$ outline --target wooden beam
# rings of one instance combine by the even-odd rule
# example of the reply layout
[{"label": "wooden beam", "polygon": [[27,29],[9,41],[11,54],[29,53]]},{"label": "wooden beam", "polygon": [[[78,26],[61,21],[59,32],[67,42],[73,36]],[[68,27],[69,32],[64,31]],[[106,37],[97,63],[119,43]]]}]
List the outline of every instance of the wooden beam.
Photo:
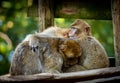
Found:
[{"label": "wooden beam", "polygon": [[111,6],[110,2],[111,4],[110,0],[73,0],[75,1],[71,0],[55,0],[54,3],[54,7],[55,5],[54,9],[55,13],[55,17],[60,18],[60,17],[63,18],[75,18],[90,19],[100,19],[111,20],[111,8],[110,4]]},{"label": "wooden beam", "polygon": [[31,7],[28,7],[28,16],[36,16],[36,12],[37,14],[39,17],[38,16],[39,20],[39,30],[40,32],[47,28],[48,27],[52,26],[53,24],[54,26],[54,18],[52,4],[52,0],[33,0],[33,3]]},{"label": "wooden beam", "polygon": [[28,8],[27,15],[30,17],[34,17],[38,16],[39,20],[39,30],[40,32],[47,28],[48,27],[52,26],[53,24],[54,26],[54,16],[52,4],[52,0],[28,0]]},{"label": "wooden beam", "polygon": [[[54,17],[57,18],[74,18],[89,19],[96,19],[107,20],[111,20],[112,16],[111,15],[111,1],[109,0],[48,0],[47,2],[48,2],[52,3],[54,12]],[[38,13],[39,12],[35,10],[38,8],[38,4],[35,1],[39,1],[37,0],[33,0],[34,2],[33,1],[33,5],[30,7],[28,7],[28,16],[39,16]],[[46,0],[44,1],[45,3],[46,1]]]},{"label": "wooden beam", "polygon": [[22,76],[24,75],[14,76],[6,75],[0,76],[0,83],[5,82],[26,82],[24,81],[29,82],[42,82],[47,83],[45,82],[50,83],[48,82],[57,83],[66,83],[70,82],[68,83],[81,82],[87,81],[92,82],[107,82],[119,80],[120,82],[120,67],[111,67],[109,68],[104,68],[91,70],[85,71],[76,72],[66,73],[55,74],[45,73],[38,74],[32,75],[28,75]]},{"label": "wooden beam", "polygon": [[112,16],[113,22],[114,36],[114,44],[115,52],[116,66],[120,66],[120,0],[112,0],[111,4],[112,2]]},{"label": "wooden beam", "polygon": [[[52,0],[38,0],[38,11],[39,21],[40,31],[42,31],[48,27],[52,26],[54,23],[54,18],[52,4]],[[33,13],[34,13],[34,12],[33,11]]]}]

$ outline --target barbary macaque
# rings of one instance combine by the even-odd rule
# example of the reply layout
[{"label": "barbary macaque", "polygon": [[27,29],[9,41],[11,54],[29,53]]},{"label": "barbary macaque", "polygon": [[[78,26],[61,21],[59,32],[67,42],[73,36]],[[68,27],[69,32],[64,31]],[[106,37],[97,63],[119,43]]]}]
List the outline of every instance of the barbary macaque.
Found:
[{"label": "barbary macaque", "polygon": [[59,46],[60,53],[61,51],[62,53],[61,52],[63,59],[63,67],[68,67],[74,65],[78,63],[78,57],[80,57],[82,53],[82,50],[79,44],[77,44],[79,43],[71,39],[67,39],[63,41]]},{"label": "barbary macaque", "polygon": [[91,36],[91,30],[90,25],[86,22],[80,19],[76,19],[78,20],[74,20],[76,21],[72,23],[71,26],[71,30],[69,32],[69,37],[72,38],[76,38],[81,39],[85,37]]},{"label": "barbary macaque", "polygon": [[33,34],[29,34],[17,47],[15,50],[11,64],[10,70],[10,74],[13,75],[29,75],[39,73],[59,73],[63,72],[61,70],[63,63],[63,59],[60,53],[57,51],[59,46],[58,47],[60,39],[58,38],[66,38],[68,35],[68,31],[70,30],[65,29],[61,29],[57,27],[51,27],[47,29],[40,33]]},{"label": "barbary macaque", "polygon": [[42,32],[40,32],[33,35],[35,36],[32,35],[34,34],[29,34],[23,41],[24,42],[25,41],[29,41],[29,47],[30,45],[33,49],[34,47],[34,51],[37,46],[38,42],[39,41],[35,39],[34,40],[34,36],[42,37],[48,37],[61,38],[68,38],[69,29],[64,29],[57,27],[52,26],[54,27],[49,27]]},{"label": "barbary macaque", "polygon": [[[75,20],[71,25],[71,29],[69,33],[69,37],[76,40],[79,40],[79,43],[83,51],[82,55],[80,56],[79,63],[81,65],[75,65],[78,67],[73,66],[67,69],[65,72],[71,72],[75,71],[84,70],[95,69],[109,67],[109,61],[108,56],[104,48],[96,38],[91,35],[91,32],[90,25],[86,22],[80,19]],[[82,65],[82,69],[81,68]]]},{"label": "barbary macaque", "polygon": [[34,37],[35,38],[33,39],[38,41],[37,47],[33,47],[29,46],[29,42],[31,41],[25,41],[20,43],[17,47],[14,53],[13,58],[11,63],[10,72],[11,75],[30,75],[38,73],[59,73],[63,72],[61,70],[63,64],[63,60],[61,54],[56,50],[58,50],[59,40],[60,42],[59,38],[51,38],[43,37],[39,37],[35,35],[30,35]]},{"label": "barbary macaque", "polygon": [[39,56],[37,52],[32,52],[31,49],[28,44],[30,42],[26,41],[21,43],[20,43],[15,50],[12,60],[10,70],[10,74],[13,75],[27,75],[34,74],[42,72],[42,66],[41,62],[39,58]]},{"label": "barbary macaque", "polygon": [[69,29],[65,28],[61,28],[57,27],[53,26],[55,27],[49,27],[42,32],[41,33],[37,33],[37,35],[45,37],[53,37],[64,38],[68,38]]}]

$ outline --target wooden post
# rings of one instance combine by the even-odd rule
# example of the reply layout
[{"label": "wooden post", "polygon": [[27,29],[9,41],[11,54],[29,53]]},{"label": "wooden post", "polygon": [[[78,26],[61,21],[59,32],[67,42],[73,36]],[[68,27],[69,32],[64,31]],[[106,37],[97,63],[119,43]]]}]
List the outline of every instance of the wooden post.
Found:
[{"label": "wooden post", "polygon": [[120,66],[120,0],[112,0],[111,4],[112,12],[113,25],[114,31],[114,42],[115,54],[116,62],[116,66]]},{"label": "wooden post", "polygon": [[54,23],[54,18],[52,4],[52,0],[38,0],[38,13],[39,19],[40,31],[42,31],[46,28],[53,25]]}]

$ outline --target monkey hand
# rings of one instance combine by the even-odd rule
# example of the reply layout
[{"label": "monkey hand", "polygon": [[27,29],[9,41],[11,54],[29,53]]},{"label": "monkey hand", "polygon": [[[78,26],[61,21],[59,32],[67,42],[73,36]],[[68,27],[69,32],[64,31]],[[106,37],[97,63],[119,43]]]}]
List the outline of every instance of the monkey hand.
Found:
[{"label": "monkey hand", "polygon": [[37,52],[39,47],[39,40],[35,37],[34,33],[33,35],[31,34],[29,35],[27,35],[25,39],[24,38],[23,43],[24,41],[28,41],[29,42],[29,46],[32,51],[33,52]]}]

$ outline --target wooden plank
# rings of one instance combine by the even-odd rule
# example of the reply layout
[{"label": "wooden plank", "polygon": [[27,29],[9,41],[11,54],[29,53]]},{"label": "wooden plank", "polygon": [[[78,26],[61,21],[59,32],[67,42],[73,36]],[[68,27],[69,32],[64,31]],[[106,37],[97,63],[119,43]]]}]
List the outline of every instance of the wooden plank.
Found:
[{"label": "wooden plank", "polygon": [[120,80],[120,67],[111,67],[109,68],[104,68],[91,70],[85,71],[76,72],[66,73],[56,74],[44,73],[32,75],[28,75],[22,76],[23,75],[17,76],[12,76],[8,75],[0,76],[0,83],[3,82],[25,82],[23,81],[30,82],[48,82],[46,83],[52,82],[57,83],[55,82],[60,83],[64,83],[68,82],[66,83],[70,82],[69,83],[77,82],[90,81],[88,82],[92,81],[95,82],[93,81],[99,82],[103,82],[107,81],[105,82],[111,81]]},{"label": "wooden plank", "polygon": [[55,17],[70,18],[76,18],[91,19],[103,19],[110,20],[111,18],[111,13],[110,8],[111,10],[110,5],[110,0],[56,0],[54,6],[55,4],[54,10],[55,8]]},{"label": "wooden plank", "polygon": [[30,18],[30,15],[32,17],[39,16],[39,27],[40,29],[39,30],[40,32],[44,30],[44,29],[53,25],[54,25],[54,16],[52,4],[52,0],[28,0],[28,9],[27,14]]},{"label": "wooden plank", "polygon": [[115,52],[116,66],[120,66],[120,0],[112,0],[111,4],[112,2],[112,16],[113,22],[114,36],[114,44]]},{"label": "wooden plank", "polygon": [[[54,15],[55,18],[107,19],[106,20],[111,20],[112,17],[111,17],[111,3],[110,0],[50,0],[50,2],[54,3],[52,4],[53,5]],[[34,10],[28,9],[29,11],[32,11],[32,12],[28,12],[28,14],[29,16],[33,16],[33,15],[38,16],[38,12],[37,11],[33,11],[36,10],[37,8],[34,8]],[[34,4],[33,5],[38,5],[38,4],[35,4],[35,2],[33,2]],[[32,12],[33,12],[33,15],[32,15]],[[47,2],[49,2],[49,0]],[[30,15],[29,13],[31,13]],[[30,8],[28,7],[28,8]],[[34,7],[34,6],[33,6]],[[36,6],[37,7],[37,6]]]},{"label": "wooden plank", "polygon": [[[54,22],[53,18],[54,19],[52,4],[52,1],[50,0],[38,0],[38,5],[39,3],[38,8],[38,12],[39,16],[38,14],[39,18],[39,21],[40,31],[42,31],[48,27],[52,26]],[[34,12],[33,11],[33,13],[34,13]]]}]

